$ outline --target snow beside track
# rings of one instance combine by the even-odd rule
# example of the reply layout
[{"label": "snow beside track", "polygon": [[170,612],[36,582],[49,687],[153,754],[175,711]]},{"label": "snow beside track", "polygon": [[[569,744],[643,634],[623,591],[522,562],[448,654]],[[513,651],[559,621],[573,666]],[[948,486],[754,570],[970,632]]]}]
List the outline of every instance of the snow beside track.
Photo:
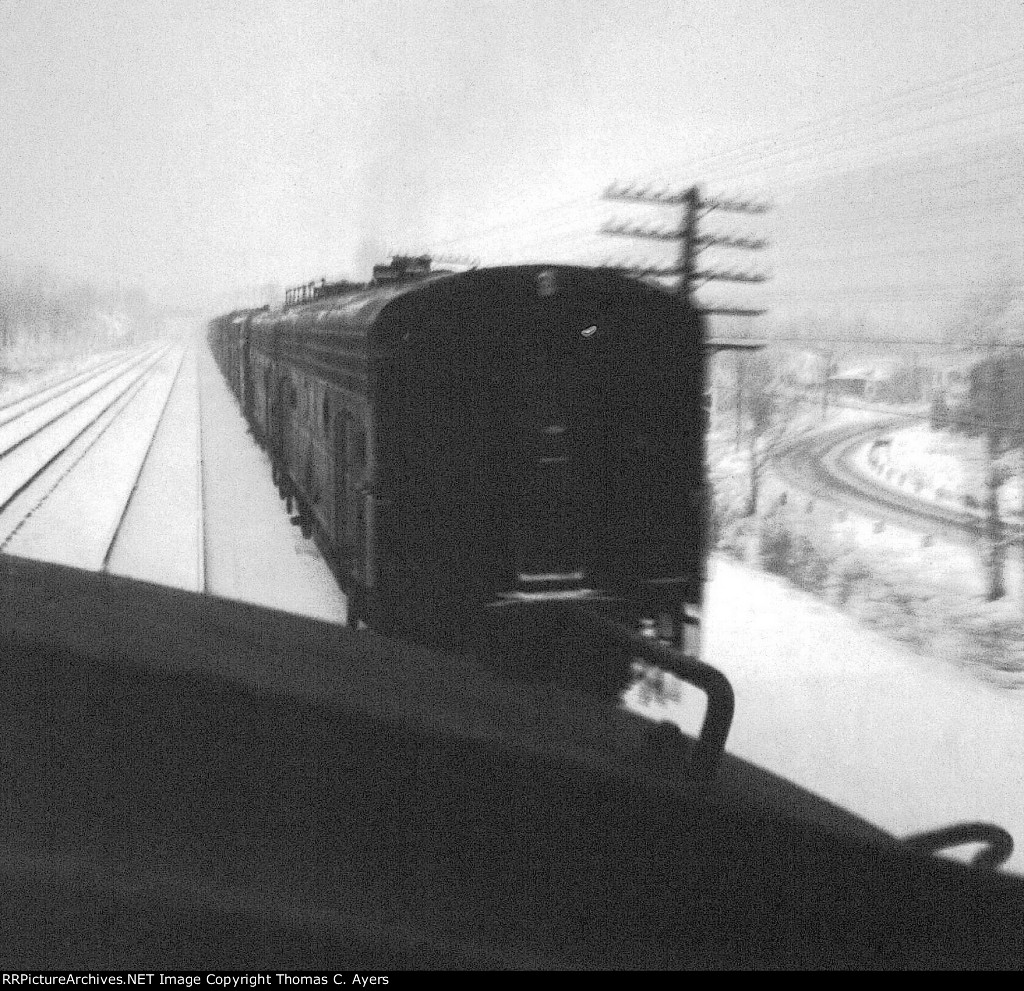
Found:
[{"label": "snow beside track", "polygon": [[207,590],[213,594],[334,622],[345,622],[346,599],[313,541],[303,538],[298,527],[292,525],[276,489],[268,456],[255,442],[236,402],[215,364],[204,339],[197,345],[201,402]]},{"label": "snow beside track", "polygon": [[113,420],[78,463],[64,476],[55,490],[33,512],[12,536],[5,549],[12,554],[92,570],[101,570],[131,495],[181,362],[181,349],[176,347],[164,356],[141,383],[137,392],[121,414]]},{"label": "snow beside track", "polygon": [[107,563],[107,570],[113,573],[197,592],[204,590],[202,497],[199,457],[199,416],[196,354],[193,344],[186,350],[165,408]]},{"label": "snow beside track", "polygon": [[[705,658],[729,676],[736,693],[736,716],[727,749],[833,801],[897,836],[979,819],[999,825],[1013,833],[1017,846],[1007,869],[1024,874],[1024,694],[989,686],[963,671],[905,649],[778,579],[717,558],[713,563],[705,613]],[[680,703],[655,706],[650,714],[676,722],[693,733],[703,713],[703,695],[686,687]]]}]

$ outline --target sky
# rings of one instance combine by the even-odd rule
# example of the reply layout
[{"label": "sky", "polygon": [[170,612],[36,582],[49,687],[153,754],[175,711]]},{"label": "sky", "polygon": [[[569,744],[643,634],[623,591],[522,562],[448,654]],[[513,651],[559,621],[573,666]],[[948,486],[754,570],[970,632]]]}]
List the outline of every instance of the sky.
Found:
[{"label": "sky", "polygon": [[[865,312],[871,319],[936,320],[972,286],[1020,268],[1024,178],[1024,4],[1019,0],[771,0],[619,0],[343,0],[121,0],[0,0],[0,255],[103,285],[138,284],[163,305],[207,304],[271,283],[286,286],[316,278],[363,277],[392,251],[436,251],[495,263],[524,260],[664,260],[664,249],[596,233],[609,218],[675,225],[676,211],[602,202],[601,191],[612,180],[642,180],[673,189],[698,181],[711,192],[764,196],[776,207],[763,222],[774,249],[737,265],[765,265],[773,277],[759,297],[778,313]],[[749,218],[721,215],[708,221],[745,225]]]}]

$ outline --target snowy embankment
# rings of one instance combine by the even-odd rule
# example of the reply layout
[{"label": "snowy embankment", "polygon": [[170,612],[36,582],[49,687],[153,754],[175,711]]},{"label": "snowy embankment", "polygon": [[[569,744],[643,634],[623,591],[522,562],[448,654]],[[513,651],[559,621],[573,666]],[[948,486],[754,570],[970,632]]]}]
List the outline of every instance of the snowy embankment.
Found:
[{"label": "snowy embankment", "polygon": [[194,344],[187,346],[155,432],[150,441],[137,482],[109,553],[106,570],[116,574],[193,591],[202,592],[205,587],[203,552],[203,521],[199,445],[199,414]]},{"label": "snowy embankment", "polygon": [[[762,574],[718,557],[713,561],[705,611],[705,658],[728,676],[736,691],[736,714],[727,749],[833,801],[898,836],[968,821],[988,821],[1009,830],[1018,844],[1008,869],[1024,874],[1024,790],[1019,787],[1024,758],[1024,695],[989,686],[966,672],[904,648],[775,577]],[[703,712],[703,697],[694,689],[684,688],[680,703],[654,704],[655,715],[675,720],[692,733]]]},{"label": "snowy embankment", "polygon": [[[982,534],[943,540],[923,525],[920,530],[891,523],[882,507],[874,514],[863,506],[855,510],[799,488],[767,467],[760,480],[759,517],[747,516],[748,462],[731,442],[734,432],[720,428],[711,436],[711,472],[716,502],[716,546],[724,553],[758,565],[841,610],[855,620],[898,641],[917,652],[971,673],[1000,687],[1016,687],[1024,683],[1024,626],[1021,619],[1024,584],[1019,551],[1009,547],[1003,571],[1007,595],[996,601],[988,601],[987,546]],[[849,422],[849,415],[820,424],[817,433],[838,431]]]},{"label": "snowy embankment", "polygon": [[[888,435],[889,443],[877,445],[867,443],[858,449],[853,460],[854,466],[880,484],[935,505],[976,514],[980,520],[984,516],[987,464],[983,440],[932,430],[925,424],[894,430]],[[1000,512],[1004,520],[1012,521],[1021,519],[1020,455],[1015,452],[1005,456],[1004,461],[1016,460],[1016,464],[1001,464],[1009,476],[999,489]]]}]

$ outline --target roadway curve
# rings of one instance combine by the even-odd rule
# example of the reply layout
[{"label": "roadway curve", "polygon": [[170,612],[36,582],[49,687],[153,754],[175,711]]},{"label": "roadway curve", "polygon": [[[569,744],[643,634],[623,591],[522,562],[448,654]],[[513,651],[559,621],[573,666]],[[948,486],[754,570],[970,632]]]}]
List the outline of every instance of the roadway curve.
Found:
[{"label": "roadway curve", "polygon": [[849,424],[819,431],[788,443],[776,459],[775,467],[779,476],[789,484],[812,496],[826,498],[859,513],[875,517],[883,516],[889,521],[925,534],[941,536],[961,542],[974,542],[982,535],[983,517],[979,514],[935,504],[877,483],[854,465],[854,454],[859,446],[875,437],[888,433],[903,419],[883,418],[869,424]]}]

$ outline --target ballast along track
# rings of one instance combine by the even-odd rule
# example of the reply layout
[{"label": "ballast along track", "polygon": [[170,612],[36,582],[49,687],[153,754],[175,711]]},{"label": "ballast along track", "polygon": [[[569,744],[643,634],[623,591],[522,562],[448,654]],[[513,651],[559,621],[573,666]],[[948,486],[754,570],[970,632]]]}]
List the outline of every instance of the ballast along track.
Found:
[{"label": "ballast along track", "polygon": [[787,447],[777,463],[779,474],[793,485],[811,495],[830,498],[856,511],[875,516],[882,513],[893,522],[932,535],[941,535],[961,542],[978,537],[985,522],[980,514],[934,504],[879,484],[855,468],[851,462],[854,449],[872,439],[890,432],[897,419],[875,423],[867,427],[862,424],[838,428],[796,441]]},{"label": "ballast along track", "polygon": [[[0,470],[9,456],[17,459],[6,479],[7,498],[0,508],[0,539],[4,552],[98,571],[107,570],[116,554],[118,572],[130,575],[151,556],[137,535],[125,537],[121,529],[147,469],[150,452],[183,363],[182,351],[166,346],[147,350],[139,357],[78,385],[82,395],[62,396],[62,409],[47,409],[43,422],[29,426],[30,435],[12,442],[0,457]],[[203,562],[190,560],[185,564],[175,561],[175,584],[198,591],[203,587]],[[182,556],[164,548],[160,558]]]},{"label": "ballast along track", "polygon": [[167,351],[157,347],[87,377],[59,394],[17,412],[0,426],[0,540],[6,540],[21,521],[46,495],[66,471],[66,466],[82,453],[107,418],[116,415],[118,405]]}]

